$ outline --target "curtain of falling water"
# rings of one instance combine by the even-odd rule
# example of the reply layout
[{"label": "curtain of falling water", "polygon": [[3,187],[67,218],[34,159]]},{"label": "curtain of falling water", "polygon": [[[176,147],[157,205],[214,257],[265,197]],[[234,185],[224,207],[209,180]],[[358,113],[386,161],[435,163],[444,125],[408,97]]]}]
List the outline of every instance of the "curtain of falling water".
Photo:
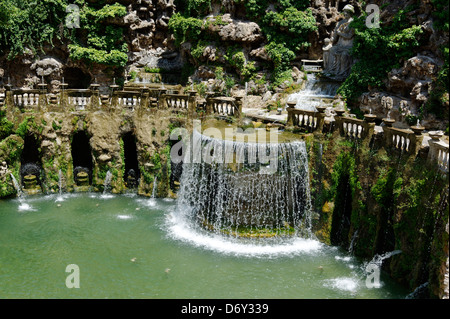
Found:
[{"label": "curtain of falling water", "polygon": [[[291,232],[304,237],[310,237],[311,217],[311,208],[307,154],[305,142],[270,144],[244,143],[210,138],[194,131],[190,145],[186,153],[181,181],[181,186],[178,196],[178,212],[195,224],[208,228],[216,232],[231,231],[239,227],[244,227],[256,230],[271,229],[279,235],[286,234],[285,230],[289,228]],[[268,161],[260,161],[263,157],[268,155],[275,163],[276,170],[267,173]],[[195,149],[194,145],[200,146],[201,156],[197,156],[193,164],[191,150]]]}]

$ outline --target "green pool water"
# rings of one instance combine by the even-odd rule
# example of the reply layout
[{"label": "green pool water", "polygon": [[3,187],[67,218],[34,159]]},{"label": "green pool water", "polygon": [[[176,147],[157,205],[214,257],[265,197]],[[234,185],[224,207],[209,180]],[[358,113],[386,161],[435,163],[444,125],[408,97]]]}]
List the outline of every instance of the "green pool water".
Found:
[{"label": "green pool water", "polygon": [[[17,199],[0,201],[0,298],[219,298],[280,298],[284,299],[301,298],[405,298],[407,291],[394,283],[382,274],[380,288],[366,288],[366,276],[363,263],[335,247],[330,247],[313,240],[297,239],[284,243],[248,243],[199,232],[177,218],[176,201],[147,199],[132,195],[128,196],[91,194],[69,194],[60,199],[56,195],[27,198],[21,202]],[[66,278],[72,274],[65,269],[70,264],[78,265],[80,288],[66,288]]]}]

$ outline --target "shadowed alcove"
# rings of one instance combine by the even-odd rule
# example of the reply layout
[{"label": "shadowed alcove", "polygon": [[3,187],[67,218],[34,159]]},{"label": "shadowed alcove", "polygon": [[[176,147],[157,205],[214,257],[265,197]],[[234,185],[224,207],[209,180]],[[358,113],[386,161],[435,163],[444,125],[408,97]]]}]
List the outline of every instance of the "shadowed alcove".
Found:
[{"label": "shadowed alcove", "polygon": [[83,130],[74,134],[72,142],[72,156],[74,171],[74,178],[77,185],[82,185],[88,180],[89,184],[93,183],[92,182],[92,153],[88,136]]},{"label": "shadowed alcove", "polygon": [[124,151],[125,170],[124,179],[125,184],[129,188],[133,188],[137,187],[140,175],[139,166],[137,155],[136,138],[130,131],[122,136]]},{"label": "shadowed alcove", "polygon": [[21,181],[25,188],[31,188],[36,185],[41,185],[41,156],[39,150],[39,144],[36,138],[32,135],[27,135],[24,140],[24,146],[23,150],[21,154],[21,167],[20,171],[21,177]]}]

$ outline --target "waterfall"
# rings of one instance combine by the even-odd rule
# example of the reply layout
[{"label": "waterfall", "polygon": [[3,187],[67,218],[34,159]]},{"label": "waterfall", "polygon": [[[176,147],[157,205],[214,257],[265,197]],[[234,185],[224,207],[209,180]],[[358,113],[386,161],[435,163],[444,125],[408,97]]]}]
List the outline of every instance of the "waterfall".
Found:
[{"label": "waterfall", "polygon": [[307,74],[307,80],[305,88],[299,92],[291,94],[288,98],[288,101],[297,101],[296,108],[299,109],[309,111],[317,111],[316,106],[323,105],[325,99],[333,99],[339,86],[338,82],[323,81],[319,79],[318,80],[314,74]]},{"label": "waterfall", "polygon": [[23,193],[21,189],[20,185],[12,173],[10,173],[10,175],[12,179],[14,187],[15,188],[17,192],[17,196],[20,198],[22,197]]},{"label": "waterfall", "polygon": [[59,173],[59,178],[58,182],[59,190],[59,196],[62,196],[62,172],[60,168]]},{"label": "waterfall", "polygon": [[150,197],[154,199],[156,197],[157,185],[157,177],[156,175],[153,182],[152,197]]},{"label": "waterfall", "polygon": [[404,298],[407,299],[419,299],[424,296],[428,296],[426,295],[428,292],[428,287],[429,283],[427,282],[425,282],[425,283],[419,286],[411,293]]},{"label": "waterfall", "polygon": [[109,188],[112,177],[112,175],[110,171],[108,171],[105,178],[104,183],[104,187],[103,194],[104,196]]},{"label": "waterfall", "polygon": [[[311,204],[307,154],[306,147],[304,142],[262,144],[237,142],[210,138],[194,131],[192,140],[193,150],[198,146],[203,157],[211,155],[211,161],[189,161],[191,147],[186,153],[181,180],[181,186],[178,196],[178,213],[193,224],[213,231],[217,233],[237,236],[236,230],[240,228],[250,229],[253,234],[269,229],[279,237],[283,237],[287,235],[311,236]],[[271,171],[269,166],[262,159],[267,158],[268,151],[277,160],[275,172]]]},{"label": "waterfall", "polygon": [[348,251],[351,254],[353,254],[354,244],[355,241],[358,236],[358,230],[356,230],[353,235],[351,241]]}]

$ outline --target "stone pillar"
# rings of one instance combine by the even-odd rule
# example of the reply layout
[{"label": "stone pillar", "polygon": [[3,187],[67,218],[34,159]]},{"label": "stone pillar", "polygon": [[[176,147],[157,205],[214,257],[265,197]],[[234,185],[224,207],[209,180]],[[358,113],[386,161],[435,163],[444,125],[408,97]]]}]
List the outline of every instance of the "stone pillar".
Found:
[{"label": "stone pillar", "polygon": [[193,90],[191,90],[187,93],[189,94],[188,107],[188,115],[193,118],[196,112],[197,108],[197,101],[196,94],[197,96],[197,91]]},{"label": "stone pillar", "polygon": [[100,85],[96,83],[92,84],[91,84],[90,88],[91,92],[91,98],[90,105],[89,109],[94,111],[99,109],[100,108],[100,104],[99,87]]},{"label": "stone pillar", "polygon": [[141,115],[146,109],[150,107],[149,102],[150,104],[150,90],[147,88],[145,87],[141,89],[141,101],[138,110],[138,114]]},{"label": "stone pillar", "polygon": [[236,102],[237,110],[236,109],[238,119],[242,119],[242,114],[243,100],[243,96],[236,96],[235,98]]},{"label": "stone pillar", "polygon": [[38,110],[41,111],[46,111],[47,101],[47,84],[45,83],[40,83],[38,84],[39,92],[39,97]]},{"label": "stone pillar", "polygon": [[340,135],[343,136],[344,136],[343,123],[342,119],[345,112],[345,110],[343,109],[338,109],[334,111],[338,114],[334,117],[336,125],[336,126],[338,130]]},{"label": "stone pillar", "polygon": [[115,84],[115,82],[114,80],[114,84],[110,85],[111,93],[111,103],[110,110],[113,111],[117,108],[118,108],[118,96],[116,93],[116,92],[119,87],[119,86]]},{"label": "stone pillar", "polygon": [[322,133],[324,128],[324,124],[325,114],[326,107],[324,106],[320,106],[316,107],[319,113],[316,115],[317,119],[317,127],[316,131],[320,133]]},{"label": "stone pillar", "polygon": [[292,110],[294,110],[297,103],[294,101],[289,101],[291,102],[287,102],[287,113],[288,111],[287,126],[289,127],[293,127],[293,115]]},{"label": "stone pillar", "polygon": [[411,154],[415,157],[418,153],[421,147],[423,140],[423,136],[422,132],[424,131],[425,127],[418,125],[414,126],[412,126],[411,129],[414,133],[414,138],[411,139],[411,147],[410,145]]},{"label": "stone pillar", "polygon": [[167,108],[166,101],[166,95],[167,89],[165,88],[160,88],[159,93],[158,108],[161,109],[165,109]]},{"label": "stone pillar", "polygon": [[61,88],[60,95],[60,106],[64,112],[68,110],[69,106],[67,91],[68,84],[63,82],[63,83],[60,84],[60,90]]},{"label": "stone pillar", "polygon": [[206,115],[211,115],[213,112],[213,100],[215,93],[210,91],[206,93]]}]

